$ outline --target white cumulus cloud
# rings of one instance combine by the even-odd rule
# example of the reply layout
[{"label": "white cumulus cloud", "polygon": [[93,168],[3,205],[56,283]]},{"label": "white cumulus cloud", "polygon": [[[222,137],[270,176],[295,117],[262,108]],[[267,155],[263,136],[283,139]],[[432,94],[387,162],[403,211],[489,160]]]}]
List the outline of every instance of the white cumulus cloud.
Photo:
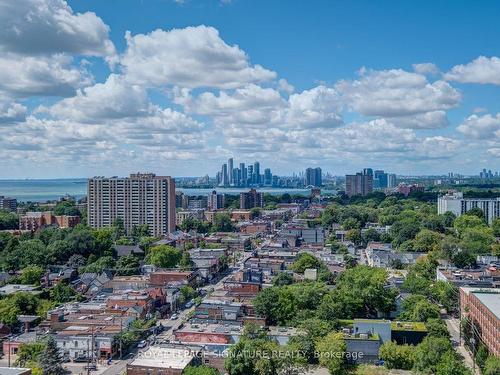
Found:
[{"label": "white cumulus cloud", "polygon": [[456,81],[464,83],[468,83],[491,84],[500,85],[500,58],[494,56],[490,58],[484,56],[480,56],[468,64],[462,65],[457,65],[444,75],[445,79],[452,81]]},{"label": "white cumulus cloud", "polygon": [[461,94],[446,82],[440,80],[430,83],[424,75],[397,69],[378,71],[362,69],[359,80],[341,80],[334,86],[350,109],[366,116],[389,117],[410,116],[446,110],[457,106],[461,98]]},{"label": "white cumulus cloud", "polygon": [[259,65],[252,65],[246,53],[236,45],[227,45],[221,37],[217,28],[201,26],[166,31],[158,29],[148,34],[131,35],[128,31],[126,35],[127,49],[120,59],[124,73],[130,82],[152,86],[174,85],[187,88],[207,87],[227,89],[241,87],[249,83],[253,83],[272,80],[276,78],[276,73],[266,69]]},{"label": "white cumulus cloud", "polygon": [[0,0],[0,51],[31,55],[38,54],[46,54],[63,53],[109,57],[115,54],[115,48],[109,37],[109,28],[94,12],[74,13],[65,0]]}]

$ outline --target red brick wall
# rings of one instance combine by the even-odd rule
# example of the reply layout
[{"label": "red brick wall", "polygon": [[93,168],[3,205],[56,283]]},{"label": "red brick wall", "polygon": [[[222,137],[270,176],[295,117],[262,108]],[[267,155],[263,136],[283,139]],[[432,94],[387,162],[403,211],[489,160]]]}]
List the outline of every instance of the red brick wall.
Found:
[{"label": "red brick wall", "polygon": [[180,375],[182,374],[182,370],[167,368],[162,368],[158,369],[147,367],[143,367],[137,366],[127,365],[127,375]]},{"label": "red brick wall", "polygon": [[487,346],[489,351],[496,356],[500,356],[500,320],[485,306],[481,302],[471,291],[469,294],[460,289],[461,305],[461,310],[462,316],[466,316],[478,326],[478,330],[481,334],[481,338]]},{"label": "red brick wall", "polygon": [[230,338],[224,334],[219,333],[197,332],[183,332],[176,331],[174,334],[177,340],[182,342],[199,343],[212,343],[227,344],[230,342]]}]

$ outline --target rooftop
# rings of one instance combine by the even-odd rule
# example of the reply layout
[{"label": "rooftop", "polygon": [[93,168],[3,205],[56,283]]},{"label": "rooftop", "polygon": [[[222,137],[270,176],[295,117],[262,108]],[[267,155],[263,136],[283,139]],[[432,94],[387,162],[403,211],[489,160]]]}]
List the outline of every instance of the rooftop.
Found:
[{"label": "rooftop", "polygon": [[488,289],[483,291],[479,289],[471,292],[479,299],[481,303],[485,306],[500,320],[500,291],[498,290],[491,291]]},{"label": "rooftop", "polygon": [[3,295],[8,295],[13,294],[19,292],[28,292],[34,294],[40,293],[39,288],[39,287],[32,285],[12,284],[8,284],[0,288],[0,294]]},{"label": "rooftop", "polygon": [[414,331],[424,332],[428,331],[424,323],[420,322],[408,322],[399,321],[395,322],[391,322],[391,330],[396,331]]},{"label": "rooftop", "polygon": [[133,360],[130,366],[138,366],[152,368],[169,368],[182,370],[187,367],[192,360],[194,353],[187,349],[169,348],[158,346],[151,346],[144,352],[139,354],[137,358]]},{"label": "rooftop", "polygon": [[31,373],[31,369],[27,368],[23,368],[5,367],[0,367],[0,374],[3,375],[23,375],[21,374]]}]

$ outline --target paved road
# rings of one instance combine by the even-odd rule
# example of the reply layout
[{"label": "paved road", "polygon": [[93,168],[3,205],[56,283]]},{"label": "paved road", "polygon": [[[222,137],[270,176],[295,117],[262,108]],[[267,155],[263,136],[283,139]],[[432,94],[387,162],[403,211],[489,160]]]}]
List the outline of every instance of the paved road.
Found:
[{"label": "paved road", "polygon": [[[176,339],[173,333],[183,323],[187,321],[190,313],[196,308],[192,307],[178,312],[178,319],[174,320],[166,319],[162,319],[158,320],[157,324],[161,323],[164,327],[168,327],[161,333],[154,337],[155,341],[172,341]],[[128,363],[134,359],[132,354],[129,359],[117,360],[112,362],[111,366],[102,367],[96,372],[92,372],[92,374],[99,375],[119,375],[125,372]],[[208,292],[207,296],[211,296],[209,290],[213,290],[222,289],[224,281],[228,278],[235,272],[242,268],[243,261],[249,256],[244,256],[231,268],[230,272],[219,280],[216,284],[208,285],[202,288]],[[79,374],[79,372],[74,372],[75,374]],[[151,335],[149,338],[153,338]]]},{"label": "paved road", "polygon": [[[461,340],[460,331],[460,322],[458,318],[448,317],[444,319],[446,323],[449,332],[451,336],[452,340],[456,341],[459,345],[455,347],[456,351],[463,357],[466,364],[471,370],[474,368],[474,363],[469,351],[465,348],[463,340]],[[475,370],[475,374],[480,375],[480,371],[476,365]]]},{"label": "paved road", "polygon": [[[162,319],[157,322],[157,324],[161,324],[165,327],[169,327],[163,332],[155,336],[156,341],[172,341],[176,339],[173,332],[179,328],[181,324],[185,323],[188,319],[189,315],[195,310],[195,306],[178,312],[178,319],[174,320],[166,319]],[[224,281],[232,275],[234,271],[230,272],[219,280],[216,284],[208,285],[202,288],[208,291],[209,290],[217,290],[222,288]],[[207,296],[210,296],[211,292],[207,292]],[[238,265],[236,268],[239,269]]]}]

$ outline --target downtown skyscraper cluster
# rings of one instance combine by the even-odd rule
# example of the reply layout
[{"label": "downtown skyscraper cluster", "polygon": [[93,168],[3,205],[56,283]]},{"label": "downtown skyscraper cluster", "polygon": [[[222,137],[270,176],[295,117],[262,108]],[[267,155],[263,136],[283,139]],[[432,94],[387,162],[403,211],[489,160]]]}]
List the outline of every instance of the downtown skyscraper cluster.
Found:
[{"label": "downtown skyscraper cluster", "polygon": [[364,196],[373,192],[374,189],[383,189],[396,187],[397,180],[395,174],[386,173],[382,170],[375,170],[375,173],[372,168],[365,168],[363,171],[352,175],[346,175],[346,194],[349,196],[360,195]]},{"label": "downtown skyscraper cluster", "polygon": [[269,168],[264,169],[264,173],[261,174],[260,162],[256,161],[252,164],[246,165],[240,162],[239,167],[235,165],[233,158],[229,158],[227,163],[225,163],[221,166],[221,170],[217,172],[216,179],[217,185],[223,187],[238,187],[261,186],[274,186],[273,182],[276,178],[273,179],[273,176]]}]

